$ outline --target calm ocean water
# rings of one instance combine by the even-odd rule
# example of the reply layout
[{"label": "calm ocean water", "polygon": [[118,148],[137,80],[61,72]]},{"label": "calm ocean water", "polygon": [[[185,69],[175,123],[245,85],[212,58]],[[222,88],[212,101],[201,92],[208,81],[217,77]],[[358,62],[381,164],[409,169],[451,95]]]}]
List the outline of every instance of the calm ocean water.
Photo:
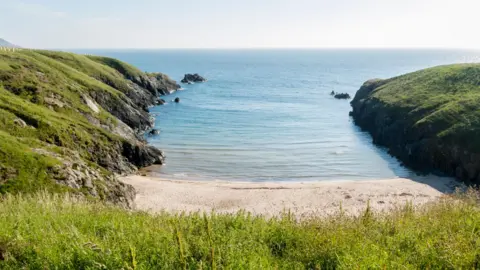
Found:
[{"label": "calm ocean water", "polygon": [[[97,50],[85,52],[119,58],[149,72],[157,71],[165,73],[178,81],[187,73],[198,73],[209,79],[207,83],[182,86],[186,89],[167,97],[168,105],[154,107],[150,111],[156,115],[156,127],[162,131],[159,136],[149,138],[150,143],[164,150],[167,156],[167,162],[158,173],[163,176],[173,178],[212,179],[254,181],[304,181],[381,179],[395,177],[407,177],[413,173],[387,154],[385,150],[372,145],[370,136],[357,128],[348,115],[350,108],[349,101],[336,100],[329,95],[330,91],[346,92],[353,96],[365,80],[373,78],[386,78],[428,67],[443,64],[479,61],[480,53],[475,51],[407,50],[127,50],[123,51]],[[175,97],[180,97],[181,103],[177,104],[170,102]]]}]

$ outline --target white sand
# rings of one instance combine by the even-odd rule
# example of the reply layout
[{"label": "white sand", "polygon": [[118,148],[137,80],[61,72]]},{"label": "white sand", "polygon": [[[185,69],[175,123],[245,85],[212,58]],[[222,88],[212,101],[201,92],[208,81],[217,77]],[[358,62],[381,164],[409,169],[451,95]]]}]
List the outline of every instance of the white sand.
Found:
[{"label": "white sand", "polygon": [[436,199],[445,193],[453,192],[458,185],[453,179],[433,176],[420,177],[413,179],[396,178],[396,179],[368,181],[347,181],[292,183],[259,183],[208,181],[176,181],[151,177],[135,175],[121,178],[126,183],[133,185],[137,191],[136,202],[136,209],[155,212],[163,211],[174,212],[203,212],[232,213],[242,210],[258,215],[272,216],[280,214],[289,209],[300,218],[313,215],[328,215],[340,210],[340,204],[346,213],[356,215],[364,211],[369,200],[373,211],[384,211],[403,205],[407,202],[411,202],[416,206]]}]

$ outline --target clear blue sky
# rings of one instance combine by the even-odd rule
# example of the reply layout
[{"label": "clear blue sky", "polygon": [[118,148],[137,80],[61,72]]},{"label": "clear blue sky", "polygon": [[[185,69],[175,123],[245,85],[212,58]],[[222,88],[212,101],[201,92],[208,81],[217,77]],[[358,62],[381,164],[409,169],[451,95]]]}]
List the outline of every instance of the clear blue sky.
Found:
[{"label": "clear blue sky", "polygon": [[302,47],[366,47],[370,48],[387,47],[427,47],[480,48],[479,20],[480,0],[204,0],[14,0],[0,0],[0,37],[25,47],[46,48],[248,48],[279,47],[283,48]]}]

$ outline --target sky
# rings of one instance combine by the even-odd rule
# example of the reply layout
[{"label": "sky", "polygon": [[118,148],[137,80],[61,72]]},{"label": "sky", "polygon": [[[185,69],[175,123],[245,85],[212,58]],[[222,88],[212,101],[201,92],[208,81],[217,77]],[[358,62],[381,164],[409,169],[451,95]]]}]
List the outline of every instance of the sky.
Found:
[{"label": "sky", "polygon": [[114,0],[0,0],[0,37],[23,47],[56,49],[93,48],[467,48],[480,49],[480,36],[478,28],[480,13],[480,0]]}]

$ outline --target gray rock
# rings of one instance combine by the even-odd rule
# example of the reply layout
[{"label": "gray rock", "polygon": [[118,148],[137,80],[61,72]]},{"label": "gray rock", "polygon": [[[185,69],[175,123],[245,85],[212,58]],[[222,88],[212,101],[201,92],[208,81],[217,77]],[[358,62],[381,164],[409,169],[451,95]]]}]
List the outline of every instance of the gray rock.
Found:
[{"label": "gray rock", "polygon": [[183,79],[180,81],[183,83],[192,84],[190,83],[201,82],[206,82],[207,80],[203,77],[196,73],[194,74],[185,74]]},{"label": "gray rock", "polygon": [[11,179],[17,176],[18,174],[18,173],[17,169],[0,164],[0,185],[4,183],[3,182],[9,179]]},{"label": "gray rock", "polygon": [[133,164],[138,167],[146,167],[154,164],[161,165],[164,163],[165,158],[164,153],[160,150],[154,147],[141,143],[134,144],[126,142],[123,147],[123,155]]},{"label": "gray rock", "polygon": [[337,99],[349,99],[352,97],[347,93],[337,93],[333,96]]},{"label": "gray rock", "polygon": [[45,97],[44,100],[45,104],[50,105],[50,106],[55,107],[63,108],[67,105],[61,101],[61,97]]},{"label": "gray rock", "polygon": [[163,105],[167,102],[163,99],[159,99],[156,101],[156,105]]},{"label": "gray rock", "polygon": [[157,129],[153,129],[147,134],[154,136],[155,135],[159,135],[160,133],[161,132]]},{"label": "gray rock", "polygon": [[31,149],[38,154],[45,155],[58,159],[62,164],[53,167],[50,172],[54,179],[58,184],[67,186],[74,189],[82,189],[87,191],[90,196],[97,197],[103,194],[103,199],[109,202],[128,208],[132,208],[134,203],[135,193],[134,188],[121,182],[113,175],[106,176],[99,168],[93,167],[83,161],[78,153],[64,148],[65,154],[62,155],[42,149]]},{"label": "gray rock", "polygon": [[27,127],[27,125],[25,121],[19,118],[15,118],[17,119],[14,119],[13,123],[20,127],[25,128],[23,127]]}]

